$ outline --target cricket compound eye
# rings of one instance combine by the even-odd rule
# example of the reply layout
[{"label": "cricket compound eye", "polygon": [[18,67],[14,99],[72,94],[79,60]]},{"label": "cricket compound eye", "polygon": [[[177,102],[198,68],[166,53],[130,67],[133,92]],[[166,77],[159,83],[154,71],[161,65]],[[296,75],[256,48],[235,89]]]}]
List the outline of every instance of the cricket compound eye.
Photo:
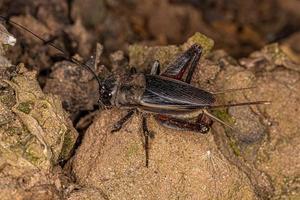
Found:
[{"label": "cricket compound eye", "polygon": [[100,89],[100,101],[106,106],[111,106],[113,104],[112,99],[113,96],[115,92],[116,88],[116,81],[115,77],[111,76],[104,80],[103,80],[101,85],[102,85]]}]

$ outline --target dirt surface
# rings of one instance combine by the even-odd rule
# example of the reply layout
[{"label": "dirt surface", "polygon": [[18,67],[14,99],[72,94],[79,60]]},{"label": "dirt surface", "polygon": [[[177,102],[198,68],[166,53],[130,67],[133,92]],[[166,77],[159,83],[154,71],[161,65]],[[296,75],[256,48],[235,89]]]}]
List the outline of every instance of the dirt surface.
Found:
[{"label": "dirt surface", "polygon": [[[1,14],[39,34],[48,42],[52,42],[64,51],[66,56],[44,44],[27,33],[8,24],[0,27],[0,199],[192,199],[300,199],[299,121],[298,110],[300,106],[300,46],[299,2],[295,0],[252,1],[244,2],[234,0],[229,1],[134,0],[42,1],[38,0],[20,1],[2,0],[0,4]],[[153,60],[159,60],[163,67],[195,43],[201,44],[204,52],[192,80],[192,85],[214,92],[235,88],[253,87],[255,89],[217,95],[218,104],[262,100],[273,101],[270,105],[219,109],[211,112],[235,128],[231,130],[215,122],[207,135],[185,131],[176,131],[163,127],[151,115],[147,116],[149,128],[154,135],[150,142],[149,168],[145,167],[144,139],[141,126],[141,114],[136,114],[119,133],[110,134],[113,124],[127,112],[119,109],[101,110],[98,105],[98,85],[91,73],[65,59],[70,55],[87,64],[103,79],[108,73],[107,68],[113,71],[135,67],[138,71],[149,72]]]}]

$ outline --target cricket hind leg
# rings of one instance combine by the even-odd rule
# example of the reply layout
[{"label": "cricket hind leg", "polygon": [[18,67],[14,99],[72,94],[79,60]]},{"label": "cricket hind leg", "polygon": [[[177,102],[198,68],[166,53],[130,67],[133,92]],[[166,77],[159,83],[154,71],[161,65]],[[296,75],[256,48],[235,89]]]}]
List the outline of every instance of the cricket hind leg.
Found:
[{"label": "cricket hind leg", "polygon": [[198,115],[196,122],[191,122],[183,119],[171,117],[163,115],[156,115],[155,118],[159,123],[166,127],[178,130],[192,131],[199,132],[203,134],[204,134],[208,133],[213,122],[210,118],[209,118],[203,113],[202,113]]},{"label": "cricket hind leg", "polygon": [[137,109],[132,109],[128,111],[126,115],[121,118],[118,122],[114,124],[113,129],[112,128],[111,133],[117,132],[122,129],[122,128],[127,121],[132,117],[136,110]]},{"label": "cricket hind leg", "polygon": [[200,45],[194,44],[186,51],[181,55],[175,59],[172,63],[167,66],[165,71],[160,74],[162,76],[169,77],[174,79],[181,80],[184,74],[188,67],[189,67],[188,73],[186,77],[185,82],[190,83],[191,81],[192,76],[199,61],[202,53],[202,48]]},{"label": "cricket hind leg", "polygon": [[195,52],[193,57],[191,61],[190,67],[188,71],[188,73],[186,77],[185,82],[190,84],[191,82],[192,77],[194,73],[200,59],[202,52],[202,48],[198,45],[195,46],[198,48],[195,48]]}]

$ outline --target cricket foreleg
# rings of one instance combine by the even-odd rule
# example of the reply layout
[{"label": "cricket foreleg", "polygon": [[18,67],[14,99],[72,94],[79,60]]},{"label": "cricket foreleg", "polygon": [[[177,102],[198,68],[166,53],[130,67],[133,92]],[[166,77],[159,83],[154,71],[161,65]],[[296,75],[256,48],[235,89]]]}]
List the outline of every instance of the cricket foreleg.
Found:
[{"label": "cricket foreleg", "polygon": [[135,109],[131,109],[131,111],[130,109],[124,117],[123,117],[115,124],[114,125],[113,130],[112,128],[111,133],[113,133],[119,131],[127,121],[131,118],[135,111]]}]

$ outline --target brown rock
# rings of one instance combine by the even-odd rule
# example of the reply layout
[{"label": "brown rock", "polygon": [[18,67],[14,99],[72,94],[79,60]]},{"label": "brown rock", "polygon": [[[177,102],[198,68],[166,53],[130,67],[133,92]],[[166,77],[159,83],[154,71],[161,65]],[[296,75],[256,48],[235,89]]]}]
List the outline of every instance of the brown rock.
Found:
[{"label": "brown rock", "polygon": [[[150,163],[149,168],[145,167],[145,152],[143,146],[143,137],[141,127],[141,119],[137,115],[118,133],[110,134],[113,124],[125,114],[116,109],[101,112],[87,132],[81,145],[76,154],[73,164],[73,172],[80,185],[99,189],[110,199],[213,199],[268,199],[297,198],[299,194],[298,185],[299,159],[297,155],[299,151],[299,117],[297,112],[300,102],[299,67],[288,59],[276,44],[265,47],[260,51],[253,54],[247,59],[240,60],[241,65],[225,53],[218,51],[209,54],[207,59],[201,61],[194,75],[192,84],[210,91],[221,91],[225,89],[255,87],[255,89],[221,95],[217,98],[219,105],[228,102],[244,102],[260,100],[267,100],[272,101],[272,105],[265,105],[246,107],[234,107],[227,109],[212,112],[226,122],[234,126],[234,130],[226,128],[215,122],[211,132],[206,135],[192,132],[176,131],[163,127],[150,116],[149,123],[149,128],[155,136],[150,145]],[[132,58],[131,62],[141,62],[151,60],[151,54],[157,57],[159,53],[148,47],[138,59]],[[174,54],[163,53],[171,57],[163,57],[168,61]]]},{"label": "brown rock", "polygon": [[165,128],[161,126],[151,118],[149,121],[149,129],[155,133],[155,138],[151,141],[150,160],[150,164],[149,168],[145,168],[145,158],[142,133],[138,116],[134,117],[124,129],[117,133],[113,134],[110,133],[111,125],[118,120],[121,116],[118,110],[103,111],[95,122],[89,129],[85,137],[82,145],[79,149],[73,164],[73,169],[79,184],[99,188],[111,199],[174,199],[178,198],[197,199],[202,199],[226,197],[226,199],[230,199],[231,195],[248,199],[254,198],[254,194],[246,177],[234,166],[229,163],[218,150],[216,145],[214,144],[212,135],[202,135],[198,133],[177,131]]},{"label": "brown rock", "polygon": [[77,133],[68,118],[67,114],[62,108],[60,100],[56,97],[52,95],[45,95],[42,91],[36,79],[36,72],[27,70],[22,64],[15,68],[7,59],[7,64],[0,65],[0,130],[0,199],[61,199],[63,192],[63,187],[66,187],[67,183],[64,179],[60,167],[57,167],[58,162],[69,158],[72,149],[77,137]]}]

